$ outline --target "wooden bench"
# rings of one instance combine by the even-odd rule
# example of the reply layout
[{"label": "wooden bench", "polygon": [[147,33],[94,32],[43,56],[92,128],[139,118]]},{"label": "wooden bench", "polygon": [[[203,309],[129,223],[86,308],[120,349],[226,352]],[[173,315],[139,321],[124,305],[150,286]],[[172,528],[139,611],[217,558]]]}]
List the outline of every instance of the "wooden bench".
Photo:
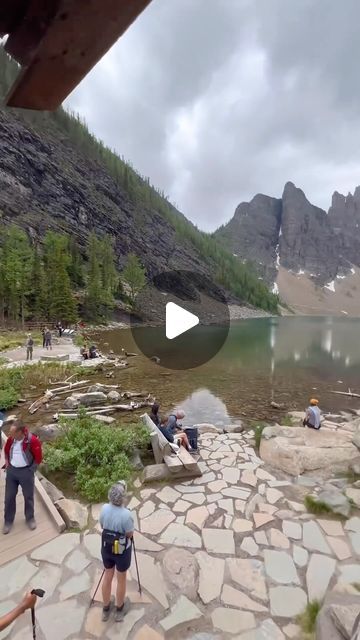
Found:
[{"label": "wooden bench", "polygon": [[202,474],[196,459],[181,445],[176,453],[171,445],[151,419],[148,414],[143,414],[141,417],[143,423],[149,430],[151,437],[151,442],[154,454],[156,464],[165,463],[171,475],[188,477],[195,476],[201,476]]}]

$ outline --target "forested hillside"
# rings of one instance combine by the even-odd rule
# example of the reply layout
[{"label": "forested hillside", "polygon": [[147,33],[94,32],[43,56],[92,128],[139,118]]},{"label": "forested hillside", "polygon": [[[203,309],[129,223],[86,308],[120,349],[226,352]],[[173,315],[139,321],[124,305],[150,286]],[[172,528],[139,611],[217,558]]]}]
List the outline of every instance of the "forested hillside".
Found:
[{"label": "forested hillside", "polygon": [[[85,264],[83,286],[88,286],[88,238],[91,231],[100,239],[107,235],[111,239],[117,271],[122,271],[130,253],[137,254],[149,278],[166,269],[188,269],[211,276],[241,302],[272,311],[277,310],[277,300],[247,267],[234,258],[215,238],[196,229],[147,178],[139,175],[128,162],[118,156],[90,133],[85,123],[76,116],[61,109],[54,113],[41,113],[7,109],[0,106],[0,215],[4,226],[14,224],[25,231],[31,248],[46,246],[45,235],[49,230],[68,237],[64,242],[76,248]],[[2,99],[17,72],[17,67],[0,47],[0,94]],[[46,271],[45,254],[40,247],[41,265]]]}]

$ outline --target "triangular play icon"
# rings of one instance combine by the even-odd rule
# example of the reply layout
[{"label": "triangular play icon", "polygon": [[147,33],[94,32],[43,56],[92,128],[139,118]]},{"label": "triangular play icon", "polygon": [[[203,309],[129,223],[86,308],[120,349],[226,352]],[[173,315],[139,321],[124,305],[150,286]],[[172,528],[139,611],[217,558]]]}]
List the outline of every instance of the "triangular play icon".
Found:
[{"label": "triangular play icon", "polygon": [[195,315],[183,308],[172,302],[166,303],[166,337],[171,340],[184,333],[199,324],[199,318]]}]

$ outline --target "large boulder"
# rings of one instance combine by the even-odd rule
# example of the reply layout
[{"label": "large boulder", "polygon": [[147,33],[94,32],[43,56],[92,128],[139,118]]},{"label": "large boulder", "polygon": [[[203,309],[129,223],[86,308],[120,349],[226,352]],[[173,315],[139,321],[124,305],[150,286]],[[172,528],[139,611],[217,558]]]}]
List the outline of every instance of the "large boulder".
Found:
[{"label": "large boulder", "polygon": [[208,423],[200,423],[195,425],[194,424],[194,428],[197,428],[199,434],[210,433],[214,433],[218,434],[222,432],[222,429],[220,429],[213,425]]},{"label": "large boulder", "polygon": [[56,423],[46,425],[42,425],[36,429],[37,436],[41,439],[42,442],[46,442],[53,441],[58,438],[62,434],[62,430],[60,425]]},{"label": "large boulder", "polygon": [[342,492],[338,490],[334,487],[333,489],[326,489],[322,491],[316,496],[312,496],[315,502],[323,503],[327,505],[334,513],[349,517],[351,509],[351,505],[348,499]]},{"label": "large boulder", "polygon": [[119,392],[115,390],[111,390],[108,394],[107,397],[110,402],[119,402],[121,398],[121,396]]},{"label": "large boulder", "polygon": [[88,393],[100,392],[107,393],[107,388],[106,386],[101,384],[102,383],[96,383],[91,385],[90,385],[87,391],[88,391]]},{"label": "large boulder", "polygon": [[65,401],[64,405],[66,408],[73,409],[77,408],[81,405],[86,407],[91,406],[98,404],[105,404],[107,400],[106,394],[102,392],[97,391],[95,392],[79,393],[75,393],[68,397]]},{"label": "large boulder", "polygon": [[260,446],[260,457],[272,466],[292,475],[297,476],[307,471],[324,470],[328,472],[347,472],[354,461],[360,457],[357,447],[352,442],[353,434],[349,432],[333,431],[322,428],[318,431],[302,427],[286,427],[276,426],[265,428],[262,433],[262,438]]},{"label": "large boulder", "polygon": [[64,520],[68,528],[84,529],[87,525],[88,521],[88,510],[79,501],[64,498],[56,502],[56,506],[60,514]]},{"label": "large boulder", "polygon": [[240,423],[236,423],[238,424],[228,425],[223,428],[224,433],[242,433],[245,429],[245,427]]},{"label": "large boulder", "polygon": [[360,594],[356,595],[342,594],[334,592],[329,592],[326,598],[322,608],[317,618],[316,631],[316,640],[360,640],[360,629],[355,626],[360,609]]}]

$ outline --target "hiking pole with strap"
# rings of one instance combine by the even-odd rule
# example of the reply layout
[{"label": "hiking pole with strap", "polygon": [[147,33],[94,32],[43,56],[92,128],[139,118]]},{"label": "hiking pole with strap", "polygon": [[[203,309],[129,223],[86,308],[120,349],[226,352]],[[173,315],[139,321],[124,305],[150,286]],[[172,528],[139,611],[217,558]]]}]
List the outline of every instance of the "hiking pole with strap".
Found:
[{"label": "hiking pole with strap", "polygon": [[[36,640],[36,627],[35,610],[33,607],[31,610],[31,616],[33,635],[33,640]],[[31,592],[32,595],[36,595],[38,597],[43,598],[45,591],[41,589],[33,589]]]},{"label": "hiking pole with strap", "polygon": [[96,595],[101,583],[105,572],[105,567],[103,570],[100,578],[95,591],[92,598],[90,603],[89,608],[93,605]]},{"label": "hiking pole with strap", "polygon": [[140,580],[139,571],[137,558],[135,545],[134,536],[132,539],[132,543],[134,552],[134,556],[137,574],[138,583],[138,587],[140,596],[142,595],[142,592]]}]

